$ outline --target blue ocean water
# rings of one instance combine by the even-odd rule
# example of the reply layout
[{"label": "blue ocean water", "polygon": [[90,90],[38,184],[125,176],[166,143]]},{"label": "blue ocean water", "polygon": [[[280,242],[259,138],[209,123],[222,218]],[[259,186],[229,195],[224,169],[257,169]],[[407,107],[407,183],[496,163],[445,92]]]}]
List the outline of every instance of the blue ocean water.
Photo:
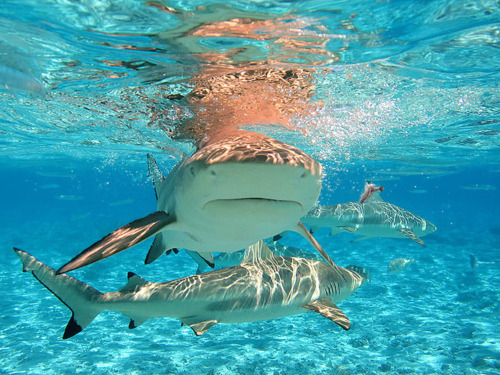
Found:
[{"label": "blue ocean water", "polygon": [[[499,7],[496,1],[235,1],[225,5],[215,1],[61,0],[4,0],[0,5],[0,133],[1,208],[0,317],[0,373],[11,374],[147,374],[500,374],[500,230],[498,192],[500,188],[499,115]],[[353,323],[347,332],[319,315],[311,313],[255,323],[217,325],[199,338],[173,318],[153,319],[129,331],[127,318],[117,313],[103,312],[83,332],[65,341],[61,337],[71,312],[27,273],[23,273],[12,246],[25,250],[55,269],[107,233],[156,209],[155,194],[147,174],[146,153],[153,153],[165,173],[194,149],[187,124],[198,118],[238,121],[248,115],[257,116],[242,125],[302,148],[322,163],[325,174],[319,204],[328,205],[358,200],[367,179],[384,186],[383,198],[432,222],[439,229],[424,238],[427,248],[407,239],[375,238],[353,242],[358,236],[347,232],[331,237],[325,228],[314,235],[338,265],[356,264],[371,270],[371,280],[339,305]],[[149,280],[159,282],[195,274],[196,264],[184,253],[162,257],[150,266],[142,264],[151,240],[103,261],[73,272],[73,276],[102,291],[116,291],[125,285],[128,270]],[[251,70],[267,72],[268,79],[259,94],[278,108],[279,115],[255,115],[262,104],[250,90],[237,91],[248,81],[240,78],[236,86],[214,78]],[[207,115],[186,98],[205,84],[227,103]],[[415,263],[398,274],[387,274],[387,263],[398,257],[415,258]],[[285,244],[313,251],[303,238],[290,234],[281,241]],[[271,73],[284,71],[297,80],[285,88]],[[470,254],[479,260],[476,269],[471,267]],[[231,105],[240,111],[227,113]]]}]

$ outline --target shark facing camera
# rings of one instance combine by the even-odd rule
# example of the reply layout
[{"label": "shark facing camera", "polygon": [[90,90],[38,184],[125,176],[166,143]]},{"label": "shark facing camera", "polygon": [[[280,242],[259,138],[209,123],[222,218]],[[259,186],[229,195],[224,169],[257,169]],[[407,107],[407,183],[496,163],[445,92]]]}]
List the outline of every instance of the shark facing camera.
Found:
[{"label": "shark facing camera", "polygon": [[319,196],[321,188],[321,165],[311,157],[299,149],[258,133],[240,130],[215,133],[190,157],[180,162],[165,178],[152,156],[148,156],[149,171],[153,179],[157,200],[157,211],[122,227],[95,243],[57,270],[58,273],[65,273],[111,256],[151,237],[156,236],[146,258],[146,263],[151,263],[167,250],[185,248],[198,263],[203,262],[213,266],[211,251],[226,252],[239,251],[262,239],[270,237],[287,230],[296,231],[305,237],[330,264],[334,264],[327,254],[301,223],[300,219],[312,208]]}]

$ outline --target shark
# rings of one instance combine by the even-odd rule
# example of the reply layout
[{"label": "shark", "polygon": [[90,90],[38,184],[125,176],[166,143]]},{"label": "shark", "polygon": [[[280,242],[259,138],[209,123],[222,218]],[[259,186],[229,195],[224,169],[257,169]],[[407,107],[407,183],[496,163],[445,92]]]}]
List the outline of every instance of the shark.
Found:
[{"label": "shark", "polygon": [[337,204],[332,206],[317,206],[301,219],[303,223],[309,226],[312,234],[321,227],[329,227],[332,235],[344,232],[359,234],[365,236],[354,241],[362,240],[373,237],[408,238],[422,246],[426,246],[425,242],[420,238],[433,232],[437,229],[435,225],[428,221],[404,209],[383,200],[378,191],[374,191],[371,196],[363,203],[353,202]]},{"label": "shark", "polygon": [[66,274],[59,274],[52,268],[44,264],[25,251],[14,248],[23,265],[23,272],[30,271],[37,280],[73,312],[64,332],[63,339],[72,337],[87,327],[100,312],[107,310],[120,312],[130,319],[129,328],[136,328],[151,318],[166,317],[176,318],[193,330],[196,335],[201,335],[216,324],[252,322],[279,318],[312,311],[330,319],[345,330],[350,329],[350,321],[342,310],[334,304],[346,299],[369,278],[369,271],[353,265],[346,268],[331,265],[325,262],[300,258],[276,256],[262,240],[247,248],[242,262],[235,266],[161,283],[152,283],[129,271],[127,284],[117,292],[102,293],[88,285]]},{"label": "shark", "polygon": [[177,164],[165,178],[152,155],[148,155],[148,168],[153,180],[157,201],[157,210],[114,231],[84,250],[57,270],[58,274],[68,272],[106,258],[131,247],[155,235],[145,261],[147,265],[167,251],[182,248],[186,249],[199,264],[205,262],[213,268],[212,251],[229,252],[241,250],[262,239],[271,237],[285,230],[296,231],[305,237],[331,265],[335,264],[299,220],[316,204],[321,188],[322,168],[318,162],[300,149],[256,132],[236,129],[216,131],[206,136],[200,143],[197,151]]}]

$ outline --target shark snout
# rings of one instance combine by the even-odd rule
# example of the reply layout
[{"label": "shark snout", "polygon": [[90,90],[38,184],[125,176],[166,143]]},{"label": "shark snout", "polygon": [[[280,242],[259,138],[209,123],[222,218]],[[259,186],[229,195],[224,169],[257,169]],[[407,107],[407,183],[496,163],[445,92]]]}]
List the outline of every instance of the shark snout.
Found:
[{"label": "shark snout", "polygon": [[429,233],[432,233],[436,231],[437,229],[437,227],[433,224],[427,221],[426,220],[425,225],[422,229],[425,231]]},{"label": "shark snout", "polygon": [[201,204],[204,205],[211,201],[218,200],[237,200],[248,199],[278,201],[289,201],[298,203],[303,209],[308,210],[315,202],[319,195],[321,181],[319,177],[314,175],[308,169],[286,165],[281,165],[262,163],[245,162],[241,163],[227,162],[208,165],[201,163],[194,163],[188,167],[188,171],[185,175],[184,191],[192,197],[203,198]]}]

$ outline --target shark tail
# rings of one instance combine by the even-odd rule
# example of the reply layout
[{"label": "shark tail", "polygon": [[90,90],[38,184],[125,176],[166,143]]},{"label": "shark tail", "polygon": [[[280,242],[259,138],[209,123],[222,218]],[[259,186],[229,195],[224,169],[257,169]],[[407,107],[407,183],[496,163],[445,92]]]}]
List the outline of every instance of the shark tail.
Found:
[{"label": "shark tail", "polygon": [[65,274],[56,274],[56,271],[36,259],[28,253],[15,247],[14,250],[22,262],[23,266],[23,272],[31,271],[34,277],[48,290],[53,294],[72,311],[72,316],[68,323],[64,332],[63,339],[69,338],[80,332],[89,325],[98,314],[104,310],[98,302],[102,294],[95,289]]}]

